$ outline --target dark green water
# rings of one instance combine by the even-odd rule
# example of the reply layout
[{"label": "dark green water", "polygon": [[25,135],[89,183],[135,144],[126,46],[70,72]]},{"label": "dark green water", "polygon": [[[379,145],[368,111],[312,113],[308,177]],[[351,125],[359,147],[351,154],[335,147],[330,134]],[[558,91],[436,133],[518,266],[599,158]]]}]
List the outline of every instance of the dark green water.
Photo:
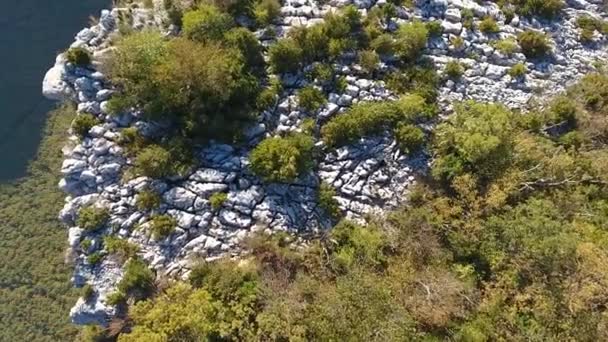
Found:
[{"label": "dark green water", "polygon": [[54,106],[53,102],[45,100],[41,94],[41,86],[45,71],[53,65],[57,52],[67,48],[76,33],[87,24],[89,15],[99,16],[100,9],[109,7],[110,0],[2,0],[2,9],[0,16],[0,182],[11,180],[23,176],[26,170],[28,161],[34,156],[41,138],[41,134],[47,112]]}]

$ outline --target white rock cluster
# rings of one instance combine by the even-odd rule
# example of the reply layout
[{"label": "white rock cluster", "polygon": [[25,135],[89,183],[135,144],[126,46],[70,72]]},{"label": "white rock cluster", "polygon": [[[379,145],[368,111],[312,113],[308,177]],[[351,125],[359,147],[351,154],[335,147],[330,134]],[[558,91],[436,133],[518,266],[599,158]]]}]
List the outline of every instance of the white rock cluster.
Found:
[{"label": "white rock cluster", "polygon": [[[199,257],[208,259],[239,254],[239,242],[252,231],[286,231],[297,234],[306,234],[322,231],[332,226],[330,220],[317,205],[317,188],[322,180],[337,190],[336,198],[347,217],[360,220],[367,214],[378,215],[403,203],[415,174],[425,171],[429,158],[423,154],[409,155],[401,153],[390,136],[365,138],[354,144],[323,153],[315,170],[290,184],[270,184],[260,181],[248,168],[248,153],[262,138],[298,130],[304,119],[311,118],[319,125],[358,102],[394,99],[382,82],[363,77],[359,67],[348,58],[333,66],[348,82],[344,93],[331,93],[326,106],[316,113],[308,113],[298,108],[295,91],[308,83],[300,74],[285,77],[286,90],[276,106],[263,112],[259,120],[244,132],[248,142],[243,148],[214,143],[196,148],[199,166],[186,176],[160,180],[143,177],[122,181],[122,172],[132,163],[117,142],[123,128],[136,127],[143,135],[162,130],[156,123],[143,121],[136,111],[117,116],[107,115],[107,102],[114,90],[100,71],[72,66],[61,54],[46,75],[43,84],[43,94],[50,99],[70,99],[78,102],[78,113],[92,113],[103,122],[92,128],[88,137],[81,140],[74,136],[63,150],[65,157],[59,186],[68,194],[60,218],[69,228],[69,243],[75,268],[73,280],[78,287],[88,282],[96,289],[95,297],[87,302],[81,299],[71,311],[72,321],[81,324],[105,321],[114,314],[114,308],[104,302],[122,276],[121,265],[111,258],[105,258],[95,266],[89,264],[85,255],[101,248],[103,235],[113,234],[139,245],[143,258],[162,276],[179,277],[187,274],[192,258]],[[598,36],[594,42],[584,45],[579,42],[575,19],[580,13],[600,17],[601,0],[570,0],[561,19],[550,23],[516,17],[507,25],[497,5],[491,2],[480,3],[470,0],[418,0],[415,9],[398,8],[396,19],[387,26],[392,29],[412,20],[440,20],[444,35],[431,39],[425,53],[441,71],[450,60],[457,60],[468,67],[460,80],[443,82],[439,94],[439,103],[447,114],[453,102],[468,99],[503,103],[514,108],[524,108],[536,92],[547,94],[559,92],[594,68],[595,62],[606,57],[605,40]],[[386,0],[333,0],[322,6],[311,0],[286,0],[274,29],[280,38],[294,25],[312,25],[321,21],[326,12],[353,3],[364,13],[373,6],[385,6]],[[522,53],[504,56],[490,44],[490,39],[514,37],[524,29],[543,30],[551,37],[554,44],[552,57],[530,63]],[[78,33],[72,47],[83,47],[91,51],[96,62],[111,49],[107,38],[119,29],[118,18],[125,9],[103,10],[99,23]],[[150,187],[162,195],[162,206],[153,212],[167,214],[175,218],[178,226],[170,236],[159,241],[151,239],[144,230],[153,213],[138,210],[135,204],[138,193]],[[108,227],[91,234],[76,226],[78,210],[89,204],[110,209],[111,217]],[[473,10],[476,22],[487,16],[495,17],[501,30],[492,37],[463,27],[463,9]],[[136,30],[148,26],[160,26],[166,16],[161,12],[141,8],[131,10],[131,24]],[[512,79],[507,73],[508,68],[520,62],[526,63],[529,71],[524,78]],[[227,199],[220,209],[212,209],[209,198],[217,192],[227,192]],[[85,235],[93,242],[86,252],[80,244]],[[265,45],[272,39],[262,31],[256,33]],[[456,49],[451,42],[458,36],[465,44]]]}]

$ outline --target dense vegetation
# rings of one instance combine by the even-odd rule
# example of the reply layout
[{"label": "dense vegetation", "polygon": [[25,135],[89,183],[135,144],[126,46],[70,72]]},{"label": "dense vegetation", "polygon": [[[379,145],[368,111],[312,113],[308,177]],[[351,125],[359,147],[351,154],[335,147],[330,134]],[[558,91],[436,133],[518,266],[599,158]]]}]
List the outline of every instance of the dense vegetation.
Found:
[{"label": "dense vegetation", "polygon": [[[154,297],[131,306],[119,341],[178,340],[374,340],[381,341],[431,339],[466,341],[507,340],[568,340],[593,341],[607,339],[608,274],[603,267],[608,260],[607,208],[608,128],[608,75],[590,74],[565,94],[557,97],[546,106],[525,114],[513,112],[501,105],[467,102],[457,105],[455,114],[435,129],[430,149],[434,156],[432,171],[410,194],[410,204],[384,217],[373,219],[365,226],[343,220],[328,233],[303,248],[294,248],[288,235],[254,236],[247,243],[252,256],[240,262],[226,260],[202,264],[193,270],[187,283],[174,283]],[[374,115],[388,125],[393,117],[415,117],[426,104],[418,99],[415,111],[399,110],[398,101]],[[330,189],[322,185],[319,195],[320,205],[330,213],[336,209]],[[394,132],[418,144],[421,139],[411,126]],[[355,106],[353,114],[345,113],[342,117],[370,115]]]},{"label": "dense vegetation", "polygon": [[70,283],[70,267],[64,264],[66,232],[57,219],[57,214],[62,206],[64,195],[57,187],[62,159],[61,149],[65,143],[67,136],[67,131],[74,116],[74,111],[67,107],[56,110],[50,114],[37,158],[31,163],[27,177],[12,184],[0,184],[0,341],[67,341],[72,339],[77,329],[70,324],[67,313],[78,295]]}]

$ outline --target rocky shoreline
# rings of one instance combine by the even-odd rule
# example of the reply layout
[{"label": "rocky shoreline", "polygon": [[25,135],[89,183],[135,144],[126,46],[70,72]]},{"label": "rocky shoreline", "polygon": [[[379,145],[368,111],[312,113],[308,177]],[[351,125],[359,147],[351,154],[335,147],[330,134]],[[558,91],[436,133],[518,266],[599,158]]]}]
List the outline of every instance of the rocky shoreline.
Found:
[{"label": "rocky shoreline", "polygon": [[[145,177],[123,180],[122,173],[133,163],[118,143],[121,131],[134,126],[144,135],[153,135],[163,131],[161,126],[141,119],[141,113],[133,111],[116,116],[108,114],[107,101],[114,91],[104,74],[96,69],[98,62],[111,51],[110,37],[118,31],[120,12],[131,11],[133,29],[158,26],[168,35],[175,33],[175,27],[163,25],[166,14],[159,3],[156,9],[139,8],[103,10],[98,23],[79,32],[72,47],[84,47],[93,54],[92,68],[83,68],[70,64],[63,54],[58,56],[54,67],[49,70],[43,82],[43,94],[50,99],[76,101],[79,113],[91,113],[101,120],[83,140],[73,135],[64,149],[63,178],[58,186],[67,193],[65,205],[59,216],[69,230],[69,246],[74,269],[75,286],[90,284],[97,290],[94,300],[79,300],[70,314],[76,324],[104,322],[114,314],[114,307],[107,304],[106,299],[122,276],[121,265],[111,258],[105,258],[98,264],[89,264],[86,255],[101,248],[103,235],[116,235],[140,246],[140,254],[160,276],[181,277],[186,276],[193,258],[211,259],[240,253],[239,242],[253,231],[284,231],[303,236],[322,232],[331,226],[331,220],[318,208],[316,190],[322,181],[335,188],[340,208],[349,219],[362,220],[367,215],[380,215],[406,201],[408,189],[417,175],[426,171],[430,158],[423,153],[408,155],[400,152],[394,139],[388,136],[361,139],[355,144],[324,153],[314,171],[289,184],[265,184],[249,170],[248,152],[263,138],[298,130],[304,119],[311,118],[319,125],[358,102],[391,99],[395,98],[382,81],[367,78],[351,56],[345,56],[333,66],[348,82],[344,93],[331,93],[324,108],[313,114],[298,110],[295,91],[308,84],[302,74],[284,77],[285,90],[276,105],[260,114],[259,121],[245,131],[246,142],[241,147],[216,143],[196,147],[198,167],[186,176],[160,180]],[[387,24],[392,31],[401,24],[417,20],[440,20],[444,33],[430,40],[425,53],[442,73],[450,61],[457,61],[466,67],[461,78],[442,82],[438,99],[443,115],[449,115],[453,102],[470,99],[488,102],[500,102],[512,108],[526,109],[537,98],[557,93],[597,67],[608,55],[605,37],[596,35],[591,42],[581,44],[575,18],[583,14],[602,18],[602,0],[570,0],[558,20],[547,22],[516,17],[508,24],[504,24],[505,16],[495,3],[464,0],[418,0],[414,9],[398,8],[397,18]],[[518,51],[506,56],[491,45],[489,35],[463,27],[462,11],[473,11],[475,23],[490,15],[497,20],[500,32],[491,34],[499,39],[513,38],[524,29],[542,30],[551,37],[553,48],[552,56],[532,62]],[[362,11],[387,4],[382,0],[333,0],[322,6],[311,0],[287,0],[282,7],[280,19],[272,26],[280,38],[294,25],[311,25],[322,20],[325,13],[353,3]],[[150,187],[162,195],[162,204],[155,212],[167,214],[176,219],[178,227],[168,238],[156,241],[135,227],[148,225],[152,213],[138,210],[136,204],[137,194]],[[90,235],[76,225],[78,209],[92,204],[110,210],[109,226]],[[217,211],[210,204],[210,197],[216,192],[227,192],[227,199]],[[524,63],[528,70],[525,77],[511,77],[507,70],[519,63]],[[85,251],[80,245],[85,233],[92,242]],[[268,45],[272,40],[261,32],[256,32],[263,44]],[[457,49],[451,43],[458,37],[464,43]],[[388,61],[382,64],[381,71],[391,69]]]}]

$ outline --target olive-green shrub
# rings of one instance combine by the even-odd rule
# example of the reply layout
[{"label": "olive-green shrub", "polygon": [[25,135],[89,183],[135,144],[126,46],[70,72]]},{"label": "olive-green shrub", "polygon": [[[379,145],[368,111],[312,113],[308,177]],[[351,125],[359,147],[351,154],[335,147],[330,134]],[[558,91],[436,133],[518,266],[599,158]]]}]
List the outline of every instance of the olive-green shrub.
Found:
[{"label": "olive-green shrub", "polygon": [[264,140],[251,152],[250,157],[251,167],[252,171],[268,182],[287,182],[292,181],[302,174],[311,169],[313,165],[313,155],[314,141],[311,137],[304,134],[299,133],[284,137],[272,137]]},{"label": "olive-green shrub", "polygon": [[76,223],[79,227],[88,231],[94,231],[99,229],[103,227],[106,223],[110,217],[108,208],[98,207],[92,205],[81,208],[78,212],[78,217]]}]

